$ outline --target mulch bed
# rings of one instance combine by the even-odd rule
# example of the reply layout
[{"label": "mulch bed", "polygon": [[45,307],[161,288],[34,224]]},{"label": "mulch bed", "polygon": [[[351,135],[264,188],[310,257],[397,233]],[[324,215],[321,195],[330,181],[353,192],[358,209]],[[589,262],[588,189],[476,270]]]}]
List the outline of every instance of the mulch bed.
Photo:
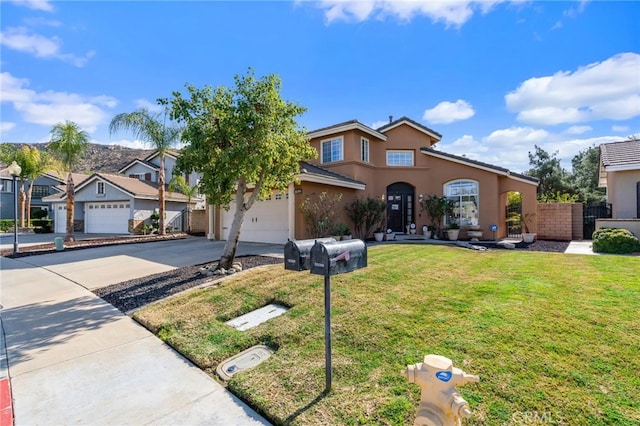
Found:
[{"label": "mulch bed", "polygon": [[[94,293],[123,312],[127,312],[191,288],[206,284],[213,284],[221,280],[225,276],[213,276],[209,277],[202,275],[199,271],[205,264],[178,268],[174,270],[127,281],[94,290]],[[282,259],[266,256],[239,256],[234,259],[240,262],[244,270],[254,268],[259,266],[284,263]]]}]

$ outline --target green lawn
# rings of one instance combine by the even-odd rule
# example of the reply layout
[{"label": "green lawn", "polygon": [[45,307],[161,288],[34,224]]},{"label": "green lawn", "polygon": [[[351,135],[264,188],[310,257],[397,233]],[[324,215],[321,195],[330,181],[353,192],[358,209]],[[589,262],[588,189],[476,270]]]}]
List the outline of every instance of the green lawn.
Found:
[{"label": "green lawn", "polygon": [[[235,375],[228,387],[273,422],[310,425],[345,424],[412,424],[419,397],[419,387],[408,383],[398,371],[432,353],[446,356],[467,373],[480,375],[481,381],[460,387],[474,414],[465,424],[519,424],[534,419],[551,424],[594,425],[602,424],[635,425],[640,422],[640,258],[617,256],[586,256],[551,253],[496,251],[481,252],[458,248],[428,245],[388,245],[369,248],[369,267],[332,278],[333,390],[325,396],[324,355],[323,276],[285,271],[281,265],[259,268],[230,278],[219,287],[193,291],[137,311],[134,317],[212,375],[218,362],[254,344],[265,343],[277,350],[273,357],[255,369]],[[271,302],[291,306],[289,313],[242,333],[222,323]]]}]

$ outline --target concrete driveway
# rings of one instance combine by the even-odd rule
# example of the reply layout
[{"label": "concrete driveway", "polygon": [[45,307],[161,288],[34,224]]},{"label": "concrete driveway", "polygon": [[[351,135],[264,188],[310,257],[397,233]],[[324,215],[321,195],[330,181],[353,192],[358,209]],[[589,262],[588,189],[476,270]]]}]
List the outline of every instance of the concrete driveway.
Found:
[{"label": "concrete driveway", "polygon": [[[203,238],[104,247],[12,259],[0,258],[2,288],[0,317],[4,331],[9,374],[13,397],[13,411],[16,425],[54,424],[90,424],[94,425],[157,424],[255,425],[269,424],[245,404],[142,327],[88,290],[94,288],[183,266],[208,262],[219,258],[224,242],[207,240]],[[271,254],[282,256],[283,246],[240,243],[238,254]]]}]

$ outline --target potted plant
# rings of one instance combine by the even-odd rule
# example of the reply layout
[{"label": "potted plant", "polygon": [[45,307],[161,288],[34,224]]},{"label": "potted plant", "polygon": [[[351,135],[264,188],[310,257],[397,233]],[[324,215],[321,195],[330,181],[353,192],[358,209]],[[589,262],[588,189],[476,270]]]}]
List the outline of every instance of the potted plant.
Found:
[{"label": "potted plant", "polygon": [[336,232],[335,230],[336,235],[340,237],[341,240],[348,240],[352,238],[352,235],[350,230],[348,226],[344,223],[339,223],[336,227]]},{"label": "potted plant", "polygon": [[448,239],[452,241],[456,241],[457,240],[459,236],[460,228],[459,224],[455,223],[451,223],[448,227],[447,234],[448,235]]},{"label": "potted plant", "polygon": [[447,198],[443,196],[441,197],[437,195],[430,195],[421,202],[421,209],[427,212],[431,222],[432,230],[434,239],[437,239],[440,232],[440,224],[443,217],[451,210],[452,202]]},{"label": "potted plant", "polygon": [[380,227],[379,227],[374,231],[374,235],[375,241],[380,242],[382,241],[384,237],[384,233],[382,228]]},{"label": "potted plant", "polygon": [[430,226],[424,225],[423,227],[422,225],[423,236],[424,234],[424,239],[430,239],[431,237],[432,232],[430,228]]},{"label": "potted plant", "polygon": [[508,221],[512,223],[516,223],[520,224],[523,232],[522,234],[523,242],[527,243],[531,243],[535,240],[536,234],[531,232],[529,226],[533,225],[533,221],[535,217],[535,213],[530,213],[522,214],[517,212],[513,212],[508,220]]},{"label": "potted plant", "polygon": [[393,229],[388,228],[386,232],[385,239],[387,241],[392,241],[396,239],[396,237],[392,230]]}]

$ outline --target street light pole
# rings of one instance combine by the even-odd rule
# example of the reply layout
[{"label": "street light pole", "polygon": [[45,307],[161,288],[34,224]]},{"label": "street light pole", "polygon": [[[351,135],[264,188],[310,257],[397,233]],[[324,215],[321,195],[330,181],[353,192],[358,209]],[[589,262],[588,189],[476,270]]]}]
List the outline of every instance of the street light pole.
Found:
[{"label": "street light pole", "polygon": [[13,178],[14,205],[14,240],[13,251],[14,255],[19,252],[18,239],[18,198],[17,183],[17,179],[21,172],[21,167],[14,160],[8,168],[10,174]]}]

